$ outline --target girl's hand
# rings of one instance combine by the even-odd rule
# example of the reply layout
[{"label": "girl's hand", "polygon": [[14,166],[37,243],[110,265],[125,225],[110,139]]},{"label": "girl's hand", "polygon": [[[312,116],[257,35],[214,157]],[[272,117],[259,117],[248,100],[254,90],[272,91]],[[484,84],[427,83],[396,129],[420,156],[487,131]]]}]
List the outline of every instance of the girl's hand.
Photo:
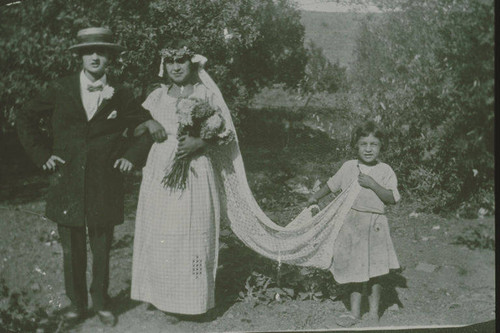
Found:
[{"label": "girl's hand", "polygon": [[313,208],[312,207],[311,212],[313,217],[319,213],[320,211],[318,207],[317,206]]},{"label": "girl's hand", "polygon": [[179,141],[177,149],[176,158],[182,158],[186,157],[195,153],[199,150],[205,147],[207,144],[203,139],[199,138],[192,137],[188,135],[183,135],[185,136],[181,136],[178,140]]},{"label": "girl's hand", "polygon": [[312,216],[314,216],[319,213],[319,208],[317,207],[318,203],[318,200],[313,196],[311,196],[308,201],[307,204],[307,208],[312,207],[310,206],[316,205],[316,207],[313,207],[311,210]]},{"label": "girl's hand", "polygon": [[360,172],[359,176],[358,177],[358,182],[362,187],[372,189],[377,185],[378,185],[374,179],[370,176],[366,174]]},{"label": "girl's hand", "polygon": [[317,205],[318,204],[318,200],[313,197],[310,197],[307,202],[307,207],[309,207],[313,205]]}]

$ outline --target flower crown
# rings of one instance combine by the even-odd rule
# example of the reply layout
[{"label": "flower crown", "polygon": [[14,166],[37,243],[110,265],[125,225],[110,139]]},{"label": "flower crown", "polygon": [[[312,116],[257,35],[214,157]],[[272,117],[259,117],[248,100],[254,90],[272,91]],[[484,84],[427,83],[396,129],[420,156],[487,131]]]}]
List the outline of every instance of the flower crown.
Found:
[{"label": "flower crown", "polygon": [[163,59],[168,58],[176,60],[177,59],[181,59],[185,57],[193,58],[192,57],[196,54],[192,51],[188,47],[184,46],[183,48],[179,49],[169,48],[165,48],[159,51],[161,58]]},{"label": "flower crown", "polygon": [[169,48],[165,48],[159,51],[160,57],[161,55],[161,60],[160,67],[158,75],[160,77],[164,77],[164,68],[165,58],[167,62],[179,60],[185,58],[189,58],[191,62],[197,64],[199,69],[202,69],[207,61],[207,58],[201,55],[197,54],[188,48],[189,47],[184,46],[184,47],[179,49]]}]

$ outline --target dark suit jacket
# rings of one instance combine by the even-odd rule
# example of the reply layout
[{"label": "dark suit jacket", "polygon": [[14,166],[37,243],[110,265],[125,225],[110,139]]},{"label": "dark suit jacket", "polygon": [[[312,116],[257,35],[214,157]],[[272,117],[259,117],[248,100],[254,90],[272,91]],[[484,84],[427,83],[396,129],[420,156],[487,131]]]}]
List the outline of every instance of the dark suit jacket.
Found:
[{"label": "dark suit jacket", "polygon": [[[149,134],[136,139],[126,139],[122,134],[127,128],[130,132],[139,124],[151,118],[150,114],[137,103],[132,92],[110,81],[109,85],[115,89],[113,97],[102,102],[92,119],[88,122],[81,98],[79,73],[72,76],[63,78],[50,83],[48,88],[19,112],[16,121],[20,141],[37,166],[42,166],[52,154],[61,157],[67,163],[58,166],[57,171],[51,175],[51,182],[47,198],[46,213],[48,218],[60,224],[71,226],[84,226],[95,227],[119,224],[123,222],[123,175],[112,166],[117,158],[124,157],[137,166],[142,165],[153,142]],[[45,142],[39,130],[39,120],[45,116],[49,116],[52,143]],[[117,114],[115,118],[109,117],[111,113]]]}]

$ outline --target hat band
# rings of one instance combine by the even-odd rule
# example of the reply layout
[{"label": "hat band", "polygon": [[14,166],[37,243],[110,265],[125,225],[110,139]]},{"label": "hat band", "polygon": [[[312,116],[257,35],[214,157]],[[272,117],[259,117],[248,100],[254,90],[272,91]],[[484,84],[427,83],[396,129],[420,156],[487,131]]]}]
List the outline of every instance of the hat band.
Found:
[{"label": "hat band", "polygon": [[90,34],[92,35],[88,35],[78,36],[77,38],[80,43],[93,43],[98,42],[113,43],[113,41],[112,37],[108,34]]}]

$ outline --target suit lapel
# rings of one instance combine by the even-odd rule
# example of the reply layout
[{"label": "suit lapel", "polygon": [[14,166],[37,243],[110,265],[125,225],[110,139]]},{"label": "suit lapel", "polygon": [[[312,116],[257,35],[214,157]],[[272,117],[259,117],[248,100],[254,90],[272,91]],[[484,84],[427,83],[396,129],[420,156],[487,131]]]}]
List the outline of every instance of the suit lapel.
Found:
[{"label": "suit lapel", "polygon": [[78,72],[78,74],[71,76],[69,81],[68,84],[68,88],[67,92],[72,98],[75,105],[75,110],[86,122],[87,120],[87,115],[85,110],[83,106],[80,88],[80,75]]},{"label": "suit lapel", "polygon": [[[104,110],[108,108],[112,101],[112,97],[111,99],[103,99],[99,105],[94,115],[91,119],[90,121],[92,121],[100,117],[104,112]],[[115,92],[116,94],[116,91]]]},{"label": "suit lapel", "polygon": [[99,105],[94,115],[91,119],[90,121],[100,118],[106,113],[105,111],[109,109],[114,103],[115,97],[119,91],[119,87],[114,86],[114,80],[108,76],[107,81],[107,85],[111,87],[113,87],[114,91],[113,95],[111,98],[107,99],[103,99]]}]

